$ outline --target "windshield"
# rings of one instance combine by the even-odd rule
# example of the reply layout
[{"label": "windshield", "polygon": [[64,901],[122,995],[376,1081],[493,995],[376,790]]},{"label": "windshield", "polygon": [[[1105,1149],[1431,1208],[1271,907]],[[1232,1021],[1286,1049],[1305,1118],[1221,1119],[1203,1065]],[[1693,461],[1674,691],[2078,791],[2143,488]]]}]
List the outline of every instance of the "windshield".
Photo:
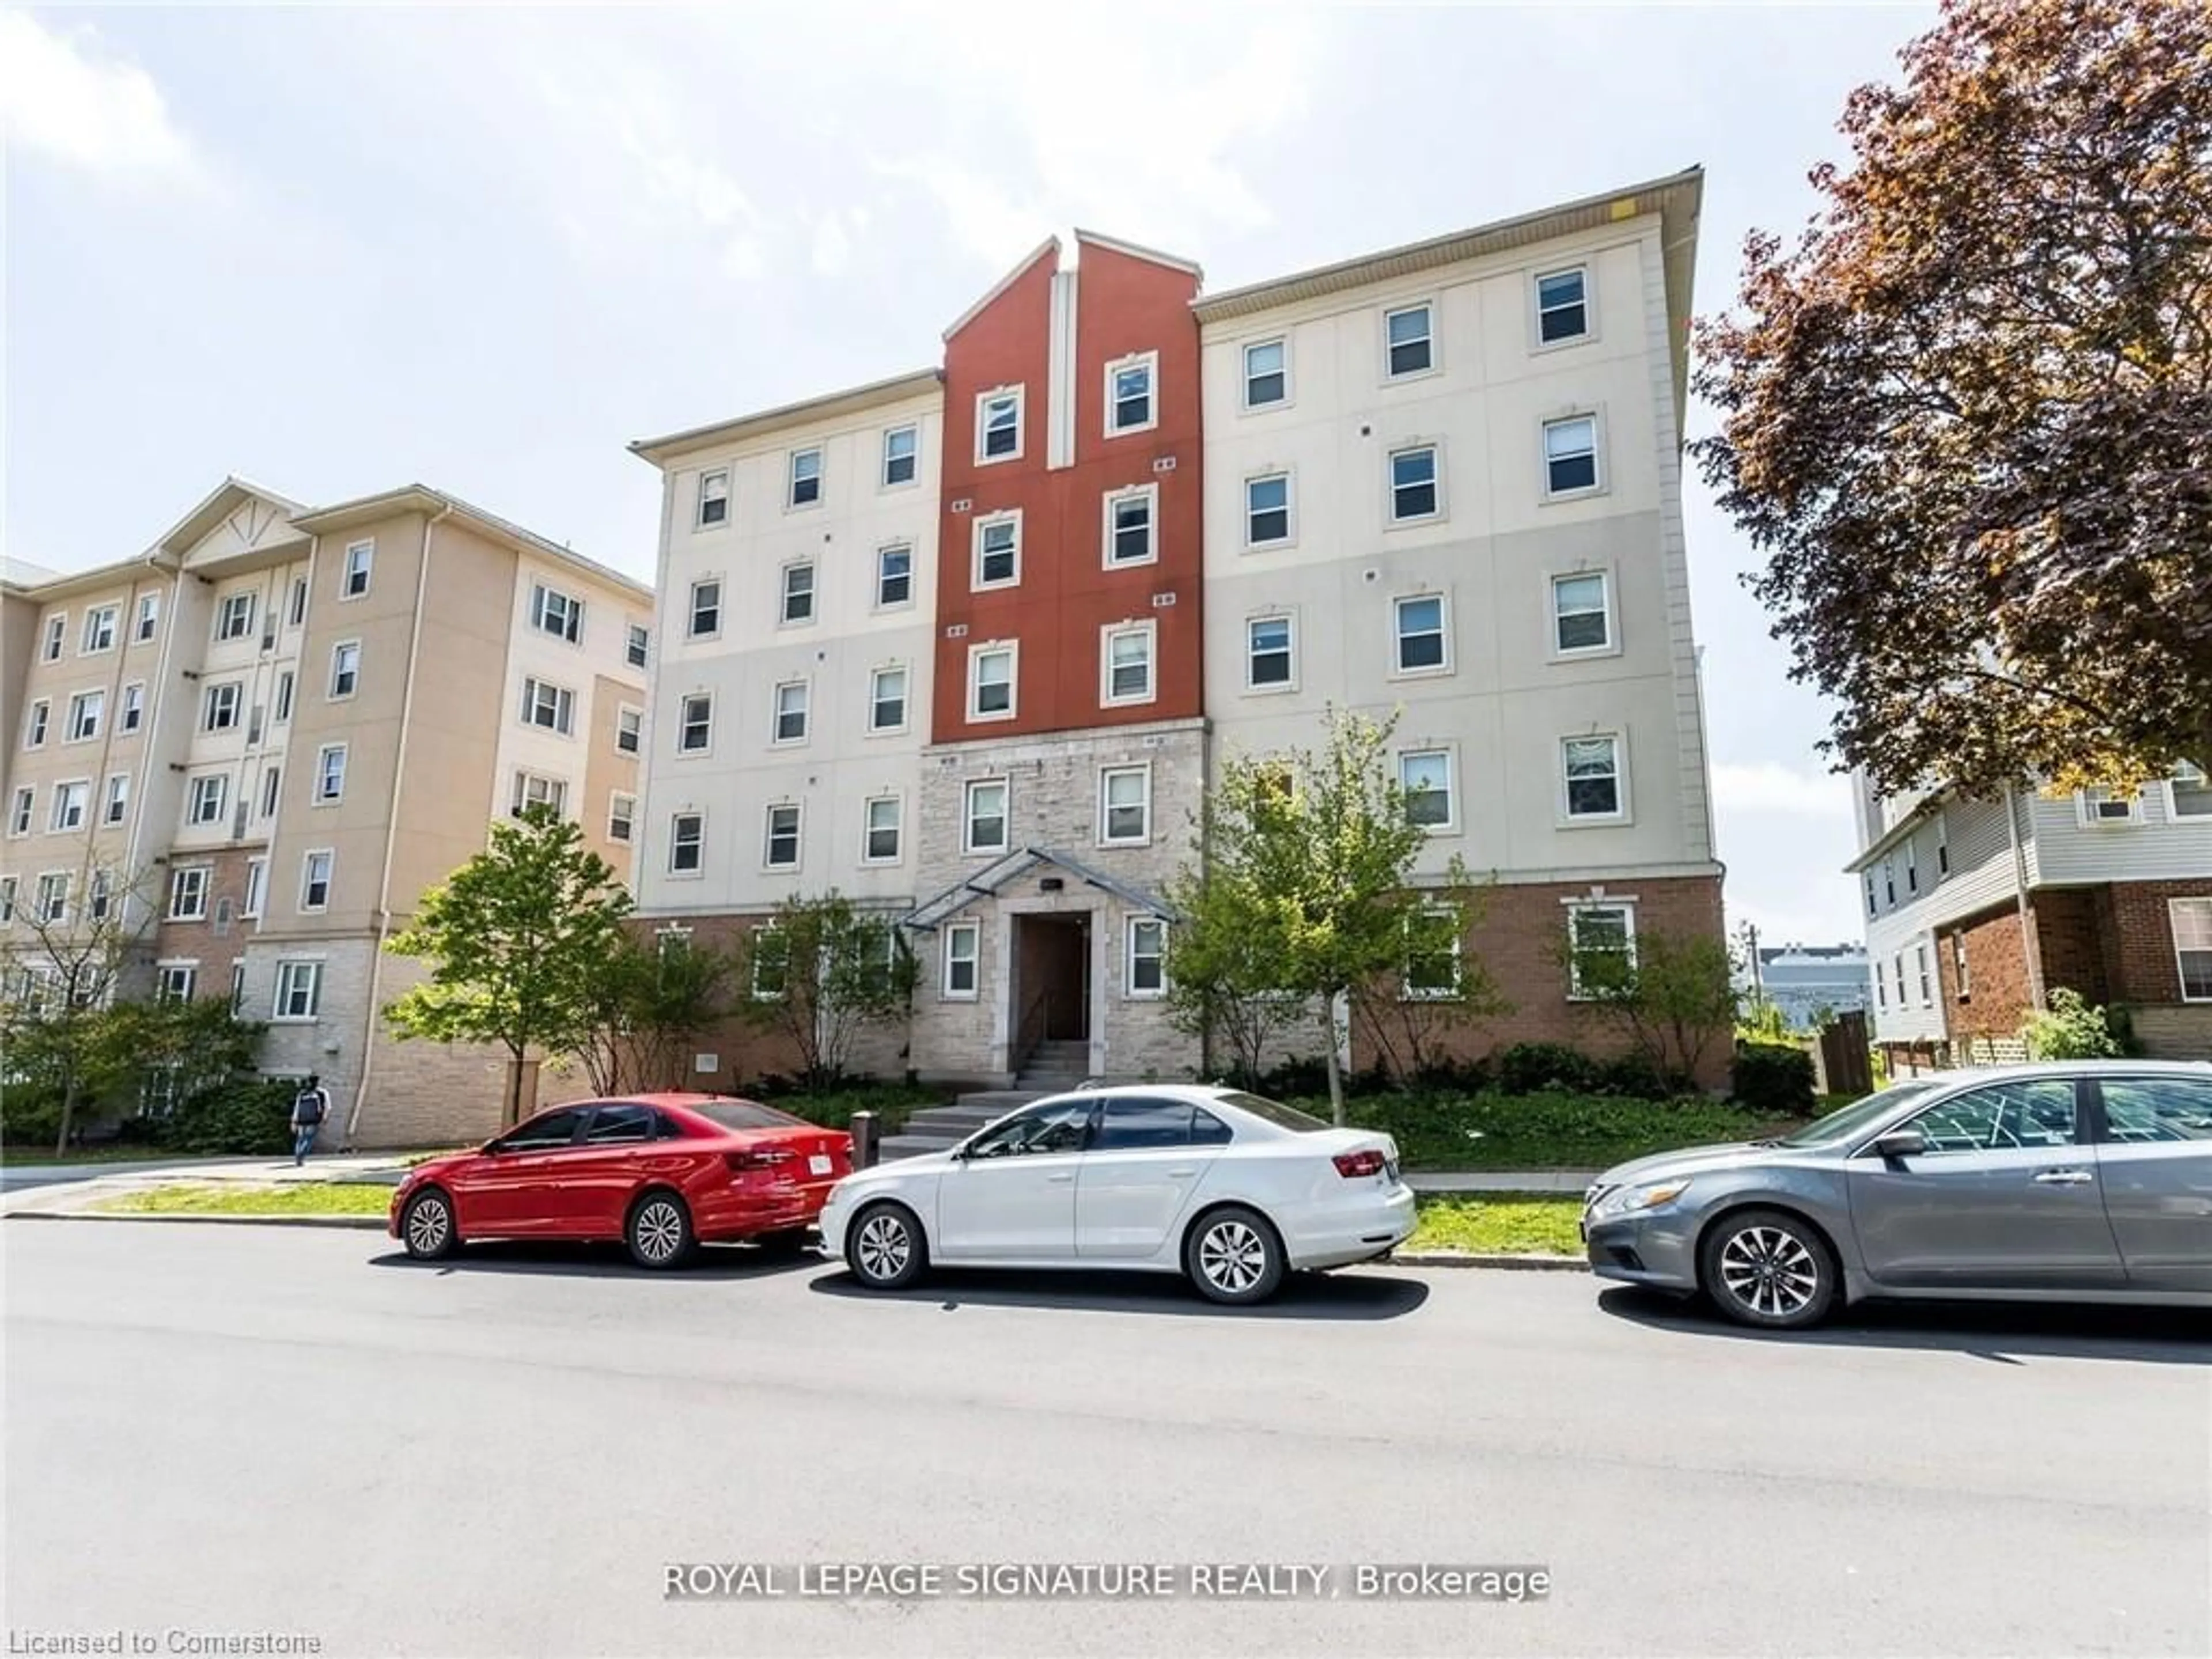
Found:
[{"label": "windshield", "polygon": [[1899,1084],[1812,1121],[1788,1135],[1759,1144],[1787,1147],[1800,1147],[1827,1145],[1852,1138],[1899,1107],[1935,1088],[1936,1085],[1923,1080]]},{"label": "windshield", "polygon": [[1253,1094],[1239,1091],[1226,1091],[1218,1097],[1222,1103],[1249,1113],[1273,1125],[1297,1133],[1311,1133],[1328,1129],[1332,1125],[1297,1109]]},{"label": "windshield", "polygon": [[734,1130],[755,1130],[809,1127],[805,1120],[757,1103],[733,1100],[692,1106],[690,1109],[725,1128]]}]

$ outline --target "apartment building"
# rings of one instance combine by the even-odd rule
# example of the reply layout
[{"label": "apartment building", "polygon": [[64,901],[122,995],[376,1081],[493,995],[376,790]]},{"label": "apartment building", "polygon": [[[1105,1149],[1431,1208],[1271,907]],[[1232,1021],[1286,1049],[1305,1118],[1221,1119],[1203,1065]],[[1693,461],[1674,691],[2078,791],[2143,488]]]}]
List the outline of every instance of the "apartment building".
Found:
[{"label": "apartment building", "polygon": [[2212,780],[2185,763],[2166,778],[2129,794],[2094,789],[2059,795],[2021,790],[1973,799],[1942,789],[1886,798],[1855,780],[1860,854],[1849,867],[1860,883],[1874,981],[1873,1039],[1905,1067],[2019,1058],[2021,1025],[2060,986],[2076,990],[2094,1005],[2125,1004],[2144,1052],[2159,1058],[2212,1059]]},{"label": "apartment building", "polygon": [[[1327,705],[1401,714],[1398,763],[1435,844],[1420,872],[1433,878],[1455,853],[1498,885],[1474,939],[1516,1006],[1473,1036],[1474,1048],[1527,1037],[1603,1041],[1566,982],[1562,941],[1632,950],[1639,929],[1720,933],[1720,901],[1681,526],[1680,452],[1700,173],[1693,173],[1214,296],[1188,261],[1087,231],[1042,243],[945,331],[939,369],[632,446],[664,471],[659,633],[639,884],[643,910],[674,927],[745,927],[785,896],[838,889],[900,913],[921,969],[901,1060],[926,1076],[1007,1082],[1048,1046],[1095,1076],[1180,1076],[1204,1058],[1165,1016],[1166,883],[1191,852],[1190,821],[1222,757],[1314,744]],[[911,547],[911,582],[886,616],[887,551]],[[699,1062],[741,1073],[775,1064],[718,1052]],[[899,724],[874,731],[888,672]],[[894,486],[890,470],[908,431],[915,461]]]},{"label": "apartment building", "polygon": [[220,995],[269,1027],[262,1061],[271,1074],[319,1073],[340,1109],[325,1135],[333,1144],[391,1145],[452,1137],[495,1126],[501,1094],[497,1058],[473,1050],[392,1042],[377,1014],[420,970],[379,947],[406,922],[422,891],[483,848],[489,822],[542,800],[579,819],[592,846],[629,878],[653,605],[649,589],[451,495],[416,485],[319,509],[228,479],[136,559],[7,592],[38,618],[20,728],[7,750],[0,937],[19,995],[36,966],[18,907],[81,922],[120,906],[141,943],[130,987],[177,997]]}]

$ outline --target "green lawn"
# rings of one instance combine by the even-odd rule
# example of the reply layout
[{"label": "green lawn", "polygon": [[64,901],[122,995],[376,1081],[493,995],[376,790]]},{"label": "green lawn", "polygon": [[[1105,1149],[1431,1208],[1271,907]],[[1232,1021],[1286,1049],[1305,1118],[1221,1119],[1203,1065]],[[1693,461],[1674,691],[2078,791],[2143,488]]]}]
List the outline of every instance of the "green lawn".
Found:
[{"label": "green lawn", "polygon": [[94,1206],[101,1212],[162,1214],[223,1214],[244,1216],[348,1215],[386,1216],[393,1188],[379,1184],[303,1182],[275,1188],[234,1183],[168,1184],[103,1200]]},{"label": "green lawn", "polygon": [[1403,1251],[1455,1250],[1482,1254],[1583,1255],[1584,1250],[1577,1231],[1582,1200],[1571,1194],[1474,1193],[1431,1195],[1419,1199],[1417,1230],[1400,1248]]},{"label": "green lawn", "polygon": [[33,1166],[90,1164],[107,1163],[155,1163],[193,1161],[193,1155],[178,1154],[145,1145],[125,1146],[109,1145],[89,1148],[75,1147],[58,1157],[49,1146],[39,1148],[11,1146],[0,1149],[0,1166]]}]

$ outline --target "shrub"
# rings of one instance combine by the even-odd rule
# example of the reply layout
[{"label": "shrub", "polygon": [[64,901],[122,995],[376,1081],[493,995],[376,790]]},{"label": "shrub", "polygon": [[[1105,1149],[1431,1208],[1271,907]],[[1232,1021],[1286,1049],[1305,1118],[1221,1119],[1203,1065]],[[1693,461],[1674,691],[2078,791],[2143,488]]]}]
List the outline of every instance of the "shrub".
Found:
[{"label": "shrub", "polygon": [[[1391,1134],[1407,1168],[1433,1170],[1601,1169],[1638,1157],[1694,1146],[1741,1139],[1745,1115],[1734,1106],[1698,1097],[1659,1102],[1558,1092],[1510,1096],[1492,1091],[1472,1095],[1400,1094],[1363,1100],[1348,1114],[1354,1126]],[[1295,1102],[1302,1109],[1326,1117],[1326,1098],[1309,1097]]]},{"label": "shrub", "polygon": [[0,1139],[7,1144],[52,1152],[60,1131],[61,1101],[58,1092],[17,1082],[0,1091]]},{"label": "shrub", "polygon": [[1732,1077],[1732,1093],[1736,1103],[1743,1107],[1778,1115],[1810,1114],[1814,1103],[1814,1067],[1810,1053],[1792,1044],[1743,1042],[1736,1046]]},{"label": "shrub", "polygon": [[1469,1060],[1443,1059],[1432,1060],[1419,1068],[1410,1079],[1410,1086],[1417,1091],[1471,1094],[1481,1091],[1490,1085],[1488,1060],[1479,1058]]},{"label": "shrub", "polygon": [[1595,1091],[1600,1081],[1600,1066],[1578,1051],[1562,1044],[1545,1042],[1521,1042],[1502,1048],[1496,1056],[1498,1087],[1507,1095],[1526,1095],[1548,1091],[1587,1093]]},{"label": "shrub", "polygon": [[2121,1057],[2122,1051],[2104,1008],[2090,1006],[2079,992],[2062,987],[2049,991],[2046,1011],[2031,1014],[2021,1030],[2032,1056],[2039,1060],[2078,1060]]},{"label": "shrub", "polygon": [[1601,1093],[1656,1102],[1672,1098],[1682,1092],[1647,1055],[1633,1053],[1603,1063],[1599,1068],[1598,1088]]},{"label": "shrub", "polygon": [[285,1079],[241,1079],[202,1091],[176,1106],[167,1116],[147,1121],[155,1143],[169,1150],[199,1154],[251,1156],[279,1154],[289,1151],[293,1141],[289,1115],[298,1085]]},{"label": "shrub", "polygon": [[771,1100],[778,1108],[827,1128],[849,1129],[854,1115],[863,1110],[876,1113],[881,1133],[897,1133],[915,1110],[945,1102],[945,1091],[903,1083],[849,1080],[843,1087],[811,1093],[790,1089],[776,1090],[770,1085],[789,1079],[769,1079],[748,1091],[752,1098]]}]

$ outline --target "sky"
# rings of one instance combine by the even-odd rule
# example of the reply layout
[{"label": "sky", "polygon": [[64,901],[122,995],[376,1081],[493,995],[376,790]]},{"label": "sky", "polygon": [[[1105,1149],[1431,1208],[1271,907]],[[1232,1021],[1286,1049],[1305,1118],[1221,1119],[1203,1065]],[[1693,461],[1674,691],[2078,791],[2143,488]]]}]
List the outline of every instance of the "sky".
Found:
[{"label": "sky", "polygon": [[[658,475],[624,443],[936,363],[943,329],[1046,234],[1079,224],[1197,259],[1218,290],[1702,165],[1707,171],[1695,301],[1701,314],[1729,304],[1747,230],[1796,228],[1815,207],[1808,169],[1844,153],[1833,125],[1852,87],[1893,74],[1897,48],[1933,21],[1929,6],[1114,4],[737,4],[722,7],[0,7],[1,273],[0,546],[12,558],[67,570],[134,556],[232,473],[307,502],[328,502],[421,480],[650,580],[659,519]],[[1859,939],[1848,787],[1814,749],[1828,722],[1738,578],[1757,561],[1692,477],[1685,508],[1729,919],[1772,943]]]}]

